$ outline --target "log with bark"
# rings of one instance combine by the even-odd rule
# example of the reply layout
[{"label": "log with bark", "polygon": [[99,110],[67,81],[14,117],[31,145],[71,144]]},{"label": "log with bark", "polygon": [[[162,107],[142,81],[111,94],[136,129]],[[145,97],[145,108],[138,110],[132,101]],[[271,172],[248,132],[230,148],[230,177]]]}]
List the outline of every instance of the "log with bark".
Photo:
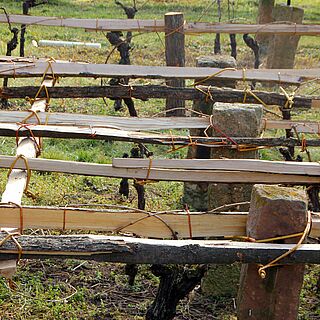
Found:
[{"label": "log with bark", "polygon": [[[229,88],[220,88],[212,86],[209,87],[200,85],[195,88],[181,88],[155,85],[123,86],[106,86],[60,87],[48,88],[49,98],[98,98],[105,97],[115,99],[119,97],[123,99],[132,97],[146,101],[151,98],[163,99],[171,97],[187,100],[203,100],[209,97],[212,102],[218,102],[239,103],[243,102],[245,95],[245,91]],[[24,98],[28,96],[35,96],[39,87],[31,86],[22,87],[9,87],[0,89],[0,96],[7,99]],[[284,106],[287,100],[284,94],[262,91],[253,90],[252,92],[267,105],[273,105]],[[293,108],[299,108],[308,109],[312,107],[320,106],[320,97],[314,96],[295,96],[293,100]],[[260,103],[256,98],[249,94],[246,95],[246,103]],[[41,92],[40,97],[45,97],[45,93]]]},{"label": "log with bark", "polygon": [[[33,259],[61,258],[65,259],[74,258],[78,259],[122,263],[157,264],[206,264],[210,263],[225,264],[230,264],[234,262],[251,263],[267,263],[292,248],[295,244],[286,244],[262,243],[203,240],[158,240],[123,237],[117,237],[98,235],[70,235],[48,236],[35,236],[23,235],[15,237],[22,248],[22,258]],[[286,264],[307,263],[320,264],[320,244],[302,244],[300,248],[282,261]],[[17,258],[18,250],[15,243],[9,239],[0,247],[0,260]],[[7,234],[2,232],[1,239],[5,238]]]}]

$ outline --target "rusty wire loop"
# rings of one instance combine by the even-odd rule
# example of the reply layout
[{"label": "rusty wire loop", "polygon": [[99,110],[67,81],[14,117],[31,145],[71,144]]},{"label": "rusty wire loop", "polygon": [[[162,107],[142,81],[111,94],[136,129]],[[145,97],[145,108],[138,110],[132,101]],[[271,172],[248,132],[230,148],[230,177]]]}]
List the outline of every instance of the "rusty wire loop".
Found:
[{"label": "rusty wire loop", "polygon": [[[303,232],[299,234],[298,235],[302,235],[301,236],[297,244],[289,250],[283,254],[273,260],[267,264],[259,267],[258,272],[261,278],[264,279],[266,276],[266,269],[276,266],[278,262],[297,250],[302,244],[308,235],[309,235],[311,228],[312,221],[311,216],[311,211],[308,211],[307,216],[307,223],[305,228]],[[269,241],[272,241],[282,239],[285,237],[289,237],[288,236],[284,236],[282,237],[274,238]],[[266,242],[266,240],[260,240],[260,242]],[[290,236],[294,238],[297,234],[293,235]]]}]

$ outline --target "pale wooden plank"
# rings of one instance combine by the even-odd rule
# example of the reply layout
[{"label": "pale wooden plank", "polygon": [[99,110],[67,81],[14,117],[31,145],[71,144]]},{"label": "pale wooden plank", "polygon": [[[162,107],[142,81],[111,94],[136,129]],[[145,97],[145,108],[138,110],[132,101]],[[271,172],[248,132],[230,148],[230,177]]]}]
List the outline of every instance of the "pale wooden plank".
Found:
[{"label": "pale wooden plank", "polygon": [[[26,187],[28,176],[27,170],[13,169],[8,177],[8,179],[4,193],[3,191],[1,202],[6,203],[12,202],[18,205],[21,205],[22,199],[23,194]],[[35,142],[32,138],[26,137],[19,139],[16,152],[17,157],[21,155],[27,158],[33,158],[37,157],[37,145],[40,145],[40,138],[35,138]],[[30,109],[35,112],[45,112],[47,105],[47,99],[39,98],[34,101]],[[12,273],[13,266],[17,263],[16,259],[15,261],[9,260],[3,267],[0,272],[5,275],[8,271],[8,268]],[[41,86],[48,87],[54,86],[56,79],[49,79],[51,80],[44,79],[41,84]],[[17,229],[7,228],[5,229],[1,229],[11,233]],[[12,162],[14,161],[14,157]]]},{"label": "pale wooden plank", "polygon": [[[8,179],[8,181],[4,192],[2,196],[1,202],[7,203],[8,202],[12,202],[17,204],[21,204],[22,196],[26,185],[27,175],[26,170],[13,169]],[[16,155],[22,155],[28,158],[35,158],[37,155],[37,146],[34,140],[27,137],[25,138],[21,138],[19,141],[16,152]],[[47,99],[38,99],[31,105],[31,110],[38,112],[45,112],[47,104]],[[53,86],[56,80],[44,80],[41,85],[49,87]],[[38,145],[40,140],[36,137]]]},{"label": "pale wooden plank", "polygon": [[[151,170],[145,169],[121,168],[117,168],[107,164],[84,163],[78,162],[57,160],[37,159],[29,159],[29,165],[30,169],[40,171],[59,172],[82,175],[100,176],[118,178],[129,178],[157,180],[170,181],[183,181],[204,182],[227,183],[262,183],[271,184],[284,183],[297,185],[302,184],[316,184],[320,183],[320,176],[308,176],[292,174],[277,174],[257,172],[226,171],[210,170],[200,170],[162,169],[151,168]],[[0,168],[9,168],[14,158],[9,156],[4,156],[0,155]],[[20,159],[15,167],[25,169],[25,163]]]},{"label": "pale wooden plank", "polygon": [[[146,218],[138,222],[123,229],[122,232],[131,233],[142,237],[163,238],[173,238],[171,230],[160,220],[155,217],[144,218],[149,214],[127,210],[104,210],[48,207],[31,207],[23,206],[23,213],[24,227],[35,229],[63,229],[80,230],[85,230],[113,232],[120,228],[128,225],[140,219]],[[222,236],[228,236],[245,235],[246,214],[236,213],[228,214],[191,213],[192,236],[197,237]],[[158,215],[176,233],[179,238],[187,238],[190,236],[189,231],[188,218],[185,212],[175,213],[163,213]],[[0,206],[0,225],[6,227],[18,227],[20,222],[20,209],[12,206]]]},{"label": "pale wooden plank", "polygon": [[[59,113],[44,113],[39,114],[42,123],[46,122],[49,125],[83,126],[109,128],[131,131],[149,131],[154,130],[177,129],[207,128],[209,124],[209,117],[154,117],[150,118],[140,117],[124,117],[102,116],[83,114]],[[285,129],[296,128],[297,132],[316,134],[320,133],[320,122],[312,121],[298,120],[294,121],[290,120],[274,120],[264,119],[262,126],[265,129]],[[15,123],[20,122],[30,113],[22,111],[4,111],[0,110],[0,123]],[[37,120],[31,118],[30,122],[36,124]]]},{"label": "pale wooden plank", "polygon": [[[217,170],[257,172],[305,175],[316,176],[320,176],[320,164],[316,162],[295,162],[273,161],[250,159],[152,159],[152,168],[175,169],[191,170],[196,168],[198,170]],[[149,159],[133,159],[115,158],[112,162],[112,166],[119,168],[148,168],[150,163]]]},{"label": "pale wooden plank", "polygon": [[[206,128],[209,124],[209,118],[199,117],[173,117],[175,118],[165,117],[153,118],[102,116],[82,114],[58,113],[41,113],[39,116],[42,123],[46,123],[50,125],[83,126],[107,128],[132,131],[141,131],[171,129]],[[21,111],[0,111],[0,123],[15,123],[20,122],[30,113]],[[37,120],[31,119],[30,122],[36,124]]]},{"label": "pale wooden plank", "polygon": [[[226,70],[222,72],[220,68],[175,67],[144,66],[132,65],[96,64],[90,64],[74,62],[64,62],[56,61],[52,66],[55,75],[61,77],[107,77],[111,78],[116,77],[159,79],[194,79],[199,80],[213,75],[219,72],[221,72],[213,77],[228,80],[243,80],[243,70]],[[245,73],[246,80],[251,81],[251,80],[265,82],[288,83],[297,84],[304,80],[317,78],[320,71],[319,69],[248,69]],[[0,77],[41,77],[47,68],[48,63],[42,60],[27,63],[21,62],[0,62]]]},{"label": "pale wooden plank", "polygon": [[[10,22],[18,24],[50,26],[64,27],[81,28],[94,31],[118,31],[157,32],[165,32],[164,21],[162,20],[148,20],[136,19],[132,20],[128,19],[86,19],[71,18],[38,16],[18,15],[9,15]],[[290,34],[315,36],[320,34],[320,26],[317,24],[269,24],[262,25],[258,24],[235,24],[219,23],[197,22],[185,23],[183,27],[186,34],[205,33],[219,33],[244,34],[248,33],[277,34]],[[7,18],[4,14],[0,14],[0,23],[7,23]]]},{"label": "pale wooden plank", "polygon": [[[34,125],[32,128],[33,135],[40,137],[60,138],[83,139],[109,140],[116,141],[123,141],[141,143],[157,144],[174,146],[190,144],[190,137],[178,135],[153,133],[119,130],[119,128],[106,128],[87,126],[66,126]],[[271,147],[282,146],[301,146],[301,141],[293,138],[261,138],[239,137],[232,137],[233,143],[226,138],[193,136],[191,141],[200,146],[206,146],[212,148],[237,148],[236,144],[241,146],[245,145],[250,147],[257,146],[267,146]],[[20,125],[9,123],[0,123],[0,136],[10,136],[15,137]],[[320,139],[307,139],[306,144],[310,147],[320,147]],[[30,132],[26,129],[21,129],[18,136],[29,136]]]},{"label": "pale wooden plank", "polygon": [[[148,214],[129,210],[84,209],[68,207],[45,207],[23,206],[24,227],[35,229],[49,229],[62,230],[63,228],[71,230],[84,230],[114,232],[124,226],[128,226],[120,231],[130,233],[143,237],[148,237],[161,239],[173,237],[172,233],[166,225],[160,220],[153,216],[146,218]],[[215,214],[203,212],[190,212],[191,221],[192,235],[194,237],[246,236],[246,230],[247,212],[220,212]],[[178,238],[186,238],[190,237],[188,219],[186,212],[178,212],[172,213],[162,212],[157,215],[177,234]],[[11,228],[15,228],[19,226],[20,222],[20,209],[12,206],[0,206],[0,225]],[[320,237],[320,216],[315,212],[312,216],[312,222],[311,237]],[[131,223],[141,219],[142,220],[134,224]],[[151,216],[155,212],[150,212]]]},{"label": "pale wooden plank", "polygon": [[265,128],[266,129],[294,129],[294,127],[296,131],[300,133],[320,134],[320,123],[315,121],[305,121],[277,120],[266,120],[265,122],[264,120]]}]

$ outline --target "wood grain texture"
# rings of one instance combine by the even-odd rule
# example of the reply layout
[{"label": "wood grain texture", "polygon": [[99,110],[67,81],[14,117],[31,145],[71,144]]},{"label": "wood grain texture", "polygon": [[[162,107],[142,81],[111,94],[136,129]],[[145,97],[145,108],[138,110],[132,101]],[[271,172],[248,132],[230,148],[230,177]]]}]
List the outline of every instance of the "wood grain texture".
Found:
[{"label": "wood grain texture", "polygon": [[[68,161],[40,159],[29,159],[29,166],[31,170],[54,172],[59,172],[82,175],[101,176],[107,177],[122,178],[151,179],[149,180],[178,181],[229,183],[251,183],[280,184],[307,185],[320,183],[320,176],[309,176],[293,174],[280,174],[256,172],[234,171],[210,170],[201,170],[161,169],[153,168],[149,171],[148,169],[120,168],[113,167],[112,165],[104,164],[87,163]],[[0,168],[9,168],[15,157],[7,156],[0,156]],[[21,159],[17,161],[16,168],[25,169],[24,163]]]},{"label": "wood grain texture", "polygon": [[[121,130],[112,126],[106,128],[89,126],[71,126],[61,125],[57,126],[51,125],[35,125],[31,127],[33,135],[37,137],[63,138],[78,139],[94,139],[99,140],[122,141],[141,143],[167,145],[169,146],[190,145],[190,137],[174,135]],[[240,145],[245,145],[250,147],[259,146],[266,146],[270,147],[281,146],[301,146],[301,141],[294,138],[261,138],[239,137],[232,137],[233,143],[226,138],[212,137],[196,137],[192,137],[192,142],[200,146],[205,146],[213,148],[231,148],[236,149]],[[0,136],[8,136],[15,137],[18,129],[19,131],[19,136],[29,136],[31,132],[27,129],[23,129],[19,130],[20,125],[11,123],[0,123]],[[307,139],[306,143],[308,147],[320,147],[320,139]]]},{"label": "wood grain texture", "polygon": [[[191,170],[195,168],[198,170],[222,170],[245,171],[287,174],[291,174],[317,176],[320,175],[320,164],[316,162],[297,162],[275,161],[248,159],[154,159],[152,162],[152,168],[175,169]],[[114,158],[112,164],[114,167],[123,168],[149,168],[149,160],[147,159]]]},{"label": "wood grain texture", "polygon": [[[74,62],[64,62],[58,61],[51,65],[55,75],[61,77],[87,77],[94,78],[98,77],[115,78],[120,78],[124,77],[133,78],[166,79],[202,79],[211,76],[222,70],[218,68],[176,67],[147,66],[129,65],[99,64],[90,64]],[[245,75],[246,80],[251,81],[269,82],[298,84],[307,79],[313,79],[318,77],[319,73],[319,69],[247,69]],[[18,57],[14,63],[8,61],[4,62],[0,62],[0,77],[14,77],[18,78],[37,77],[41,77],[48,66],[48,62],[42,60],[30,62],[20,62]],[[243,80],[243,70],[227,70],[215,76],[216,79],[229,80]]]},{"label": "wood grain texture", "polygon": [[[126,209],[89,209],[66,207],[45,207],[23,206],[23,211],[24,225],[25,229],[31,228],[35,229],[74,230],[88,230],[95,231],[114,232],[122,227],[126,227],[120,231],[127,233],[131,233],[141,237],[164,239],[173,238],[172,233],[162,220],[174,231],[178,238],[190,238],[188,219],[186,212],[163,212],[157,213],[161,220],[155,217],[153,212],[148,213],[138,212],[134,209],[130,210]],[[190,212],[190,218],[193,237],[198,237],[245,236],[246,232],[247,212],[220,212],[216,213],[196,212]],[[0,206],[0,225],[4,227],[15,228],[20,225],[20,209],[10,205]],[[320,237],[320,217],[316,212],[312,216],[312,227],[310,235],[313,237]]]},{"label": "wood grain texture", "polygon": [[[237,261],[244,263],[266,263],[279,256],[293,247],[295,245],[289,244],[273,244],[233,242],[229,241],[195,240],[162,240],[142,239],[126,237],[116,237],[93,235],[62,235],[58,236],[22,236],[16,237],[23,249],[22,258],[34,259],[57,258],[67,259],[72,258],[123,263],[156,264],[198,264],[217,263],[230,264]],[[284,263],[320,263],[320,252],[318,244],[304,244],[284,261]],[[13,241],[7,241],[0,249],[1,259],[17,258],[17,249]]]},{"label": "wood grain texture", "polygon": [[[50,98],[98,98],[105,97],[114,99],[117,98],[135,98],[145,100],[152,98],[163,99],[172,97],[187,100],[205,100],[206,94],[210,94],[212,102],[242,103],[244,99],[245,95],[244,91],[230,88],[223,88],[203,86],[200,85],[195,88],[188,87],[178,88],[167,86],[148,85],[126,86],[96,86],[68,87],[57,87],[48,88]],[[24,98],[27,96],[35,96],[39,87],[26,86],[21,87],[6,87],[0,88],[0,96],[7,99],[20,98]],[[282,94],[277,93],[253,90],[253,93],[268,105],[273,105],[284,106],[288,99]],[[320,102],[320,97],[295,96],[293,100],[294,102],[293,108],[298,108],[309,109],[317,106],[317,102]],[[260,103],[250,94],[246,96],[246,103]],[[39,97],[46,97],[43,91]]]},{"label": "wood grain texture", "polygon": [[[160,32],[164,32],[165,28],[163,20],[147,20],[137,19],[133,20],[109,19],[85,19],[54,17],[36,16],[18,15],[9,15],[10,22],[18,24],[50,26],[65,27],[80,28],[95,31],[119,31]],[[218,33],[241,34],[245,34],[249,33],[254,34],[258,33],[265,34],[290,34],[315,36],[320,34],[320,26],[316,24],[257,24],[233,24],[198,22],[184,23],[184,31],[186,34],[207,33]],[[1,13],[0,18],[0,23],[7,23],[7,19],[5,15]]]},{"label": "wood grain texture", "polygon": [[[206,128],[208,127],[210,122],[208,117],[176,117],[172,118],[168,117],[156,117],[150,118],[102,116],[83,114],[59,113],[47,113],[45,112],[38,115],[42,123],[47,122],[47,125],[83,126],[107,128],[130,131],[150,131],[166,129],[183,129]],[[320,123],[315,121],[308,121],[300,120],[296,121],[290,120],[275,120],[263,119],[263,129],[285,129],[296,128],[297,132],[319,134]],[[0,123],[14,124],[20,122],[27,117],[31,113],[22,111],[0,111]],[[37,124],[36,119],[30,119],[31,123]]]},{"label": "wood grain texture", "polygon": [[[26,170],[14,169],[9,176],[8,179],[5,190],[2,196],[1,202],[7,203],[8,202],[12,202],[20,205],[22,200],[23,193],[26,186],[27,176]],[[35,142],[31,137],[25,137],[20,139],[17,146],[16,155],[22,155],[27,158],[35,158],[37,155],[38,147],[36,146],[40,144],[38,137]],[[31,109],[36,112],[45,112],[47,105],[47,99],[41,98],[37,100],[32,104]],[[55,80],[44,80],[41,85],[42,86],[50,87],[54,85]]]},{"label": "wood grain texture", "polygon": [[[168,129],[206,128],[209,124],[209,118],[199,117],[176,117],[172,118],[168,117],[156,117],[152,118],[136,117],[127,117],[107,116],[83,114],[57,113],[49,112],[51,113],[43,113],[39,114],[42,123],[46,122],[47,125],[72,126],[86,126],[97,127],[121,130],[136,131],[146,131]],[[9,123],[14,124],[21,121],[30,114],[29,112],[19,111],[0,111],[0,123]],[[37,124],[36,119],[30,119],[31,123]]]},{"label": "wood grain texture", "polygon": [[[114,232],[124,226],[122,232],[135,234],[137,236],[162,239],[174,237],[168,226],[173,230],[178,238],[189,238],[190,235],[189,230],[188,217],[186,212],[178,212],[170,213],[162,212],[158,214],[159,220],[151,211],[149,217],[147,212],[138,212],[134,210],[116,210],[83,209],[68,207],[33,207],[23,206],[23,217],[25,229],[53,229],[60,230],[64,229],[73,230],[88,230],[95,231]],[[193,237],[226,236],[232,236],[245,235],[245,225],[247,217],[245,213],[225,213],[214,214],[199,212],[197,213],[190,213],[191,219],[192,233]],[[20,209],[16,207],[8,205],[9,206],[0,206],[0,225],[6,227],[18,227],[20,223]]]}]

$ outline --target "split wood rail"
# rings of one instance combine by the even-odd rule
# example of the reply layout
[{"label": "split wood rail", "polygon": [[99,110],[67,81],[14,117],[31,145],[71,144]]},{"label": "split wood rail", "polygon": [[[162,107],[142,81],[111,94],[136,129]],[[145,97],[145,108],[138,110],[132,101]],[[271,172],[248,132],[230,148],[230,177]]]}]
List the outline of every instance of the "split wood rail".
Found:
[{"label": "split wood rail", "polygon": [[[279,94],[253,91],[254,95],[245,90],[223,89],[202,86],[203,79],[213,79],[247,81],[300,85],[305,81],[318,78],[320,69],[282,70],[244,70],[209,68],[141,66],[94,64],[40,59],[1,57],[0,62],[0,77],[15,78],[43,77],[40,91],[34,87],[6,88],[1,89],[1,96],[8,98],[36,97],[33,104],[35,113],[1,111],[0,116],[0,136],[17,136],[18,144],[17,157],[0,156],[0,168],[13,168],[23,176],[12,183],[9,177],[10,198],[3,197],[4,204],[0,206],[0,223],[3,227],[20,229],[33,227],[80,230],[99,230],[111,232],[129,232],[146,237],[169,238],[185,238],[189,236],[187,212],[148,212],[136,210],[101,210],[70,208],[20,207],[22,193],[27,183],[29,170],[110,177],[139,179],[143,183],[153,181],[190,181],[194,182],[292,184],[308,186],[320,183],[319,163],[292,163],[251,160],[209,160],[205,161],[187,160],[150,160],[115,159],[111,165],[42,159],[37,159],[37,142],[40,137],[114,140],[167,145],[175,150],[176,146],[183,146],[195,144],[216,147],[238,148],[242,145],[251,147],[270,146],[301,146],[299,139],[271,138],[235,138],[191,137],[149,133],[141,131],[172,129],[208,128],[211,124],[209,117],[134,119],[66,114],[49,114],[44,112],[52,98],[71,97],[104,97],[117,98],[132,97],[145,100],[151,98],[171,98],[174,94],[178,99],[189,100],[205,99],[212,96],[214,101],[234,102],[243,101],[245,97],[249,103],[257,102],[257,97],[269,104],[284,106],[288,101],[286,94]],[[23,235],[17,238],[23,249],[22,256],[32,258],[59,256],[64,258],[77,255],[83,258],[117,262],[144,263],[206,263],[211,262],[228,263],[236,261],[261,263],[270,260],[288,249],[291,245],[267,244],[248,244],[225,242],[188,241],[182,240],[177,242],[94,236],[67,236],[43,237]],[[77,27],[98,31],[126,30],[144,32],[165,31],[164,21],[148,20],[71,19],[9,15],[10,22],[28,25],[39,25]],[[281,24],[259,25],[184,23],[183,33],[264,33],[320,35],[320,25],[297,25]],[[73,87],[54,87],[56,77],[118,78],[171,79],[191,79],[196,81],[196,88],[177,88],[161,86],[114,86],[77,88]],[[243,236],[247,214],[189,213],[195,236]],[[297,132],[319,134],[319,122],[264,120],[264,129],[280,128],[287,129],[295,128]],[[304,245],[286,260],[290,263],[304,262],[319,263],[318,245]],[[294,107],[310,108],[319,106],[319,97],[291,97]],[[1,259],[14,258],[18,250],[9,238],[0,248]],[[311,235],[317,237],[320,233],[319,216],[314,212]],[[319,139],[307,139],[307,146],[320,146]],[[27,153],[18,151],[20,146],[25,140]],[[161,259],[154,254],[156,248],[164,253]],[[4,16],[0,14],[0,22],[8,22]],[[21,153],[28,159],[18,158]],[[169,251],[175,254],[166,255]]]},{"label": "split wood rail", "polygon": [[[150,20],[132,19],[82,19],[72,18],[54,17],[15,15],[11,14],[7,16],[1,13],[0,18],[0,23],[7,23],[9,19],[12,24],[22,24],[28,26],[34,25],[77,28],[94,31],[119,31],[152,32],[165,32],[165,25],[164,20],[148,19]],[[195,22],[183,22],[183,30],[185,34],[214,33],[245,34],[249,33],[254,34],[290,34],[297,35],[320,36],[320,25],[316,24],[259,24],[239,24],[235,23],[231,24],[221,23]]]}]

